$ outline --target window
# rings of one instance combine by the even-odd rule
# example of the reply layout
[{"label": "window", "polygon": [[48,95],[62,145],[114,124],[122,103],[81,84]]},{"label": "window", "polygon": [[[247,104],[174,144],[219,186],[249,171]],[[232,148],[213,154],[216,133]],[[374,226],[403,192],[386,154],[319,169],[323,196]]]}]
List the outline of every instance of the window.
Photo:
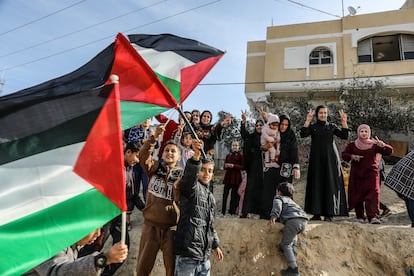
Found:
[{"label": "window", "polygon": [[331,52],[328,48],[322,47],[318,47],[311,52],[309,58],[309,64],[312,65],[331,64],[333,63],[332,53]]},{"label": "window", "polygon": [[394,35],[380,36],[376,36],[359,41],[357,51],[358,58],[358,62],[362,63],[365,62],[377,62],[388,61],[407,60],[414,59],[414,36],[406,34],[396,34]]}]

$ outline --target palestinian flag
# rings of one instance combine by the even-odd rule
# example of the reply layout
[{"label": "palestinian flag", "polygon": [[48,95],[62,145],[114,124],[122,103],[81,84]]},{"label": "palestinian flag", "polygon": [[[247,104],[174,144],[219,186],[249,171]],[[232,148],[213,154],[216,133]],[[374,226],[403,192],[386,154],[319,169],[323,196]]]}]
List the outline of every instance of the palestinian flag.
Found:
[{"label": "palestinian flag", "polygon": [[78,92],[69,91],[55,95],[43,93],[32,95],[11,94],[0,98],[0,251],[2,255],[0,262],[0,275],[19,275],[36,266],[70,245],[75,243],[93,230],[103,225],[126,209],[122,139],[119,115],[119,94],[117,85],[109,85],[101,88]]},{"label": "palestinian flag", "polygon": [[70,73],[35,86],[12,93],[20,97],[28,96],[35,98],[42,94],[51,97],[63,95],[68,91],[79,92],[98,87],[109,82],[109,75],[114,74],[119,75],[120,81],[121,111],[122,129],[126,129],[143,121],[147,118],[154,116],[178,105],[183,103],[184,101],[222,56],[224,52],[195,40],[184,38],[170,34],[151,35],[143,34],[136,34],[128,35],[128,39],[121,34],[118,34],[116,41],[106,48],[85,65]]},{"label": "palestinian flag", "polygon": [[182,104],[199,83],[218,61],[223,56],[224,52],[195,40],[179,37],[171,34],[151,35],[128,35],[129,42],[122,34],[118,34],[115,44],[115,57],[112,68],[111,73],[120,76],[120,82],[122,125],[124,129],[133,126],[136,122],[140,122],[151,116],[156,115],[170,108],[174,108]]}]

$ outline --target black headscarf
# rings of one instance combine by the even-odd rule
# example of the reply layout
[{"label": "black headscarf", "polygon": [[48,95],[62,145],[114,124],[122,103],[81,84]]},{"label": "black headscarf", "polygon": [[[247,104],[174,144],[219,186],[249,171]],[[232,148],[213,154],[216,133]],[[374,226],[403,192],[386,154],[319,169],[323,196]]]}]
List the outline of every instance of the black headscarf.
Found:
[{"label": "black headscarf", "polygon": [[315,114],[317,120],[316,123],[320,125],[324,125],[328,123],[327,121],[320,121],[318,118],[318,114],[320,109],[324,108],[328,110],[327,106],[325,105],[320,105],[316,107]]},{"label": "black headscarf", "polygon": [[280,122],[281,124],[283,120],[287,120],[288,122],[288,126],[286,130],[287,131],[281,132],[280,131],[281,143],[289,142],[295,139],[295,134],[293,130],[291,128],[291,123],[289,115],[283,114],[279,116],[280,120]]},{"label": "black headscarf", "polygon": [[256,129],[256,125],[259,123],[263,124],[261,125],[264,126],[264,121],[261,119],[257,119],[259,120],[256,120],[254,132],[258,133],[257,132]]}]

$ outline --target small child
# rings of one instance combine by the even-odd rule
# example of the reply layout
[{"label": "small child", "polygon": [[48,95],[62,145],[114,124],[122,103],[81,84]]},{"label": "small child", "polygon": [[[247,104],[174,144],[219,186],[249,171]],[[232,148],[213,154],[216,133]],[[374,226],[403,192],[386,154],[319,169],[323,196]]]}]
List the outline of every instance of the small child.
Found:
[{"label": "small child", "polygon": [[276,191],[276,195],[273,201],[273,207],[270,215],[269,226],[273,225],[278,220],[285,225],[282,238],[280,245],[281,250],[282,250],[288,264],[288,268],[281,270],[282,275],[300,275],[298,268],[295,254],[295,250],[297,243],[297,235],[305,230],[308,219],[306,214],[302,208],[296,203],[292,199],[294,191],[294,188],[292,184],[287,182],[281,182]]},{"label": "small child", "polygon": [[242,180],[241,175],[241,171],[244,167],[244,162],[243,155],[240,151],[240,145],[238,140],[232,141],[231,150],[229,154],[228,153],[225,160],[224,167],[225,173],[223,181],[224,187],[223,193],[222,208],[222,215],[224,216],[226,214],[227,200],[230,192],[230,206],[229,211],[230,215],[235,215],[236,211],[239,201],[238,188]]},{"label": "small child", "polygon": [[263,127],[261,134],[261,145],[263,149],[268,150],[264,152],[265,167],[278,167],[277,163],[280,152],[280,134],[278,129],[280,120],[277,114],[267,113],[267,123]]},{"label": "small child", "polygon": [[181,159],[177,162],[177,166],[182,167],[184,170],[188,159],[190,159],[194,154],[194,152],[192,148],[192,140],[193,142],[192,134],[189,132],[183,132],[183,126],[179,126],[176,133],[174,138],[174,142],[178,145],[181,151]]}]

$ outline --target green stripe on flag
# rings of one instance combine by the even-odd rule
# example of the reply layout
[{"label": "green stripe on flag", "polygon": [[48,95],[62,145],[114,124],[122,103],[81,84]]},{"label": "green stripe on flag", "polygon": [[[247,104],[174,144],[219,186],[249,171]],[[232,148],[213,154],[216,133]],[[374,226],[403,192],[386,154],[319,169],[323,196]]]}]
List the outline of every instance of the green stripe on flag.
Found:
[{"label": "green stripe on flag", "polygon": [[164,76],[156,72],[155,73],[158,77],[164,84],[168,89],[175,99],[176,99],[177,103],[180,103],[180,82],[179,82],[175,80]]},{"label": "green stripe on flag", "polygon": [[[96,189],[91,189],[86,192],[61,203],[4,225],[0,227],[0,251],[3,257],[0,263],[0,275],[4,276],[9,275],[19,275],[27,271],[48,259],[67,247],[68,244],[74,244],[95,229],[96,229],[121,213],[120,209]],[[38,250],[46,244],[49,246],[47,250]],[[24,248],[24,250],[13,250],[16,248]]]},{"label": "green stripe on flag", "polygon": [[122,101],[120,103],[121,112],[122,128],[124,130],[139,124],[148,118],[159,114],[169,109],[167,108],[156,105],[138,102]]}]

